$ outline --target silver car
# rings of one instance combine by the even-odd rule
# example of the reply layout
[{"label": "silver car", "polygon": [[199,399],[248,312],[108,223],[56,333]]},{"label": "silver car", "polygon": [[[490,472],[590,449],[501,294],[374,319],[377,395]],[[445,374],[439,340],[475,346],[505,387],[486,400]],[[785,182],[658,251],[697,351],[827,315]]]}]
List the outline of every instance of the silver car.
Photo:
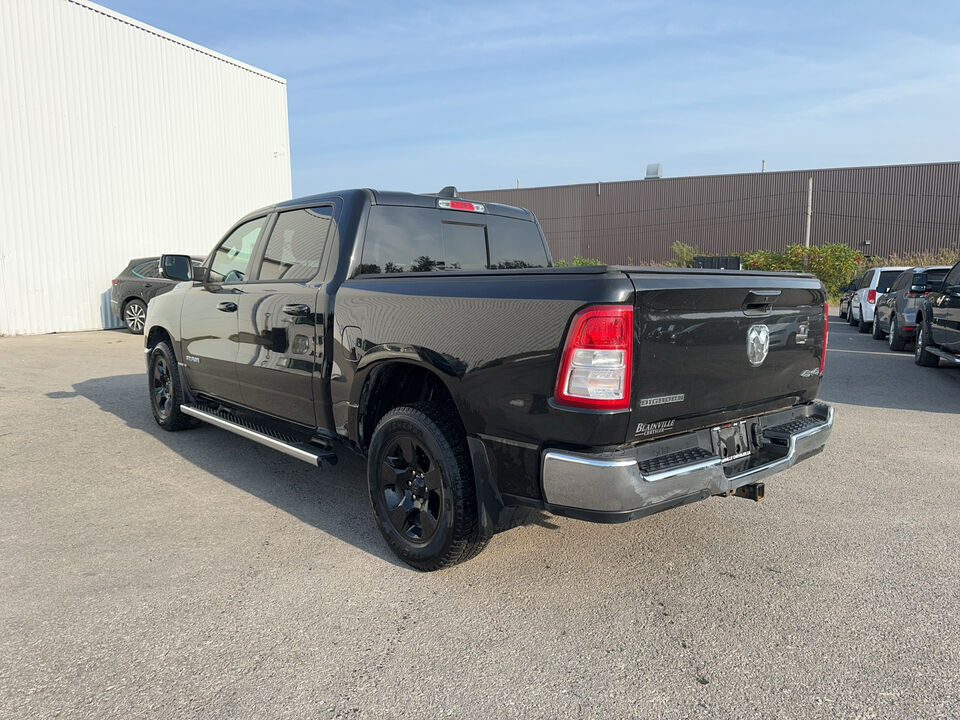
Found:
[{"label": "silver car", "polygon": [[926,266],[912,268],[902,272],[886,293],[877,298],[872,335],[875,339],[888,338],[890,349],[898,351],[903,350],[907,342],[916,336],[916,314],[920,299],[927,293],[939,291],[950,266]]}]

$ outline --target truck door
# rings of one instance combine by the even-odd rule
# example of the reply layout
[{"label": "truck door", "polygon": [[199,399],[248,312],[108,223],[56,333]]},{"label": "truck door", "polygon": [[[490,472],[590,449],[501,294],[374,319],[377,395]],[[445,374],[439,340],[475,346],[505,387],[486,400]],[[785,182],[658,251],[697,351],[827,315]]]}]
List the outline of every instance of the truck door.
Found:
[{"label": "truck door", "polygon": [[243,285],[255,248],[269,216],[265,215],[245,222],[231,230],[205,264],[204,277],[190,289],[183,303],[181,318],[182,358],[188,382],[192,390],[232,402],[241,402],[236,372],[238,323],[237,314]]},{"label": "truck door", "polygon": [[326,398],[318,378],[323,361],[324,320],[327,312],[326,297],[320,272],[332,224],[334,205],[311,207],[280,212],[267,240],[256,275],[248,280],[238,301],[239,345],[237,372],[244,406],[313,428],[328,425],[318,416],[315,408]]},{"label": "truck door", "polygon": [[930,300],[933,315],[931,330],[933,341],[938,345],[954,353],[960,353],[960,262],[949,271],[945,278],[940,292]]}]

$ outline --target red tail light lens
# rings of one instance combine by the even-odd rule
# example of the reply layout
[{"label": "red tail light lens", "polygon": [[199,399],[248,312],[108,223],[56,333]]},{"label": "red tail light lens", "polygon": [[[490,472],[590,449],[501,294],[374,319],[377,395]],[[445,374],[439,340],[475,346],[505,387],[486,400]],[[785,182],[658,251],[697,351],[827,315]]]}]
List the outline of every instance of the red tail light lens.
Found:
[{"label": "red tail light lens", "polygon": [[820,359],[819,372],[821,376],[823,375],[825,364],[828,337],[829,315],[829,306],[825,301],[824,308],[823,339]]},{"label": "red tail light lens", "polygon": [[630,407],[630,379],[632,363],[633,307],[623,305],[603,305],[589,307],[577,313],[574,317],[566,339],[556,381],[554,396],[558,403],[578,407],[606,409],[622,409]]},{"label": "red tail light lens", "polygon": [[877,291],[873,289],[868,291],[867,298],[868,303],[875,304],[877,295]]},{"label": "red tail light lens", "polygon": [[113,286],[118,284],[119,283],[119,279],[115,279],[117,278],[111,280],[111,285]]},{"label": "red tail light lens", "polygon": [[476,212],[485,213],[485,208],[484,204],[458,200],[437,199],[437,206],[442,209],[458,210],[463,211]]}]

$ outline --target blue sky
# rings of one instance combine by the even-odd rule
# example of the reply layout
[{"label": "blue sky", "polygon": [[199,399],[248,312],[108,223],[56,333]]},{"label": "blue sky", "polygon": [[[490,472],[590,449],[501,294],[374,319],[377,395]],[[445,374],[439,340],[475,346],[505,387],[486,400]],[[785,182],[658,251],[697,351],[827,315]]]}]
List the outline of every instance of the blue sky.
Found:
[{"label": "blue sky", "polygon": [[238,0],[100,0],[106,7],[287,78],[294,195],[358,186],[432,192],[449,183],[465,189],[547,185],[642,178],[648,162],[662,162],[665,176],[756,171],[765,158],[768,170],[960,160],[960,4],[954,1],[793,3],[765,2],[558,2],[540,3],[334,2]]}]

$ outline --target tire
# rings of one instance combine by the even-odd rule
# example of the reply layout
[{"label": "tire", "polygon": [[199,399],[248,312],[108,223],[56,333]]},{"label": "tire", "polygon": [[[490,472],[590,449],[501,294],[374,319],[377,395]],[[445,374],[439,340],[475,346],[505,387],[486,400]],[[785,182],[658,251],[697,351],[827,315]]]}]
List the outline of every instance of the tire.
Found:
[{"label": "tire", "polygon": [[878,316],[875,314],[874,320],[872,324],[872,330],[871,334],[873,339],[878,340],[883,340],[885,336],[883,332],[880,328],[880,324],[878,320]]},{"label": "tire", "polygon": [[853,311],[852,304],[848,306],[847,317],[847,321],[850,326],[854,326],[857,325],[857,321],[854,316]]},{"label": "tire", "polygon": [[148,372],[148,387],[151,409],[158,425],[166,431],[177,431],[196,426],[200,422],[181,412],[180,407],[185,399],[174,353],[167,342],[160,342],[152,350],[149,357]]},{"label": "tire", "polygon": [[393,552],[404,562],[421,571],[435,571],[471,559],[485,547],[489,539],[480,528],[475,487],[466,442],[453,416],[427,402],[392,409],[382,418],[373,434],[368,454],[368,485],[375,518],[381,533]]},{"label": "tire", "polygon": [[888,344],[891,351],[901,351],[905,350],[906,340],[899,335],[896,324],[896,316],[895,314],[891,316],[890,327],[888,331]]},{"label": "tire", "polygon": [[845,320],[847,317],[847,313],[843,310],[841,305],[839,308],[838,306],[838,315],[839,319]]},{"label": "tire", "polygon": [[138,335],[142,335],[144,330],[147,308],[145,303],[141,300],[137,299],[131,299],[123,306],[122,317],[125,325],[129,332]]},{"label": "tire", "polygon": [[863,310],[862,305],[859,309],[859,318],[856,324],[857,324],[858,332],[862,334],[867,333],[870,328],[871,323],[866,323],[863,318]]},{"label": "tire", "polygon": [[927,333],[922,323],[918,323],[914,357],[916,364],[928,367],[936,367],[939,363],[939,357],[927,351]]}]

